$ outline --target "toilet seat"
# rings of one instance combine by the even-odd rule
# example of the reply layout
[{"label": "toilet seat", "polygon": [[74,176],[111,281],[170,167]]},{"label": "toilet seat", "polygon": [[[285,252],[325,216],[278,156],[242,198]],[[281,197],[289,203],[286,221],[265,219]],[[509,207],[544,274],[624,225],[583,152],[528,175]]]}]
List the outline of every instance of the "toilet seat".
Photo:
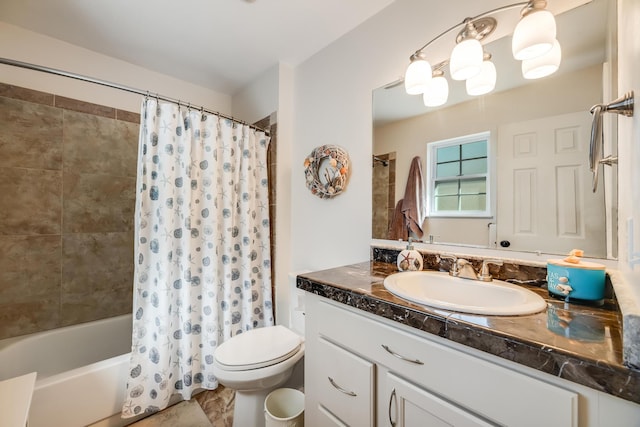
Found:
[{"label": "toilet seat", "polygon": [[221,344],[214,353],[217,364],[225,370],[234,371],[257,369],[273,365],[288,359],[298,352],[302,343],[302,338],[290,330],[280,325],[275,325],[251,330],[235,336],[231,339]]}]

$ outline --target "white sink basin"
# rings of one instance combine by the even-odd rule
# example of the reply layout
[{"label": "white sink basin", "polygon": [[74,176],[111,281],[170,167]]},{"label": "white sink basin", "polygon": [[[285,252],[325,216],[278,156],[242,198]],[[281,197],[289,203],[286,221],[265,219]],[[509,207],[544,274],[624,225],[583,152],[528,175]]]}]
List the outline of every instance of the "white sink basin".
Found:
[{"label": "white sink basin", "polygon": [[531,291],[519,286],[502,281],[496,280],[485,282],[449,276],[447,272],[423,271],[393,273],[385,278],[384,285],[387,290],[399,297],[413,302],[437,308],[468,313],[490,315],[521,315],[537,313],[546,309],[547,305],[543,298]]}]

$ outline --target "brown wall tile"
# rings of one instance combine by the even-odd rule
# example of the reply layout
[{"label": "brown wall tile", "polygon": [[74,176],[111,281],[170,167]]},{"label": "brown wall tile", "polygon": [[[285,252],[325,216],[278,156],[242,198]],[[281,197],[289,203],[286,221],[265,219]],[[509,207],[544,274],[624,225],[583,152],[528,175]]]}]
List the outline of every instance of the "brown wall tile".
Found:
[{"label": "brown wall tile", "polygon": [[0,97],[0,167],[16,167],[60,170],[62,166],[62,112],[58,109],[23,101]]},{"label": "brown wall tile", "polygon": [[64,186],[63,229],[64,233],[101,232],[119,232],[132,230],[135,207],[135,192],[136,178],[128,177],[118,177],[107,175],[79,174],[64,173]]},{"label": "brown wall tile", "polygon": [[65,326],[107,318],[125,314],[132,312],[132,288],[104,291],[96,291],[88,293],[83,293],[77,294],[69,293],[61,295],[60,312],[60,326]]},{"label": "brown wall tile", "polygon": [[49,236],[10,236],[0,235],[0,302],[5,303],[9,301],[22,300],[29,298],[37,299],[43,296],[57,294],[60,288],[61,274],[61,236],[57,235]]},{"label": "brown wall tile", "polygon": [[59,326],[59,291],[46,297],[41,297],[36,301],[32,301],[15,300],[8,304],[4,303],[0,304],[0,339],[6,338],[47,330],[55,328]]},{"label": "brown wall tile", "polygon": [[54,99],[54,106],[68,110],[75,111],[115,119],[115,113],[116,109],[114,108],[64,97],[56,95]]},{"label": "brown wall tile", "polygon": [[24,88],[3,83],[0,83],[0,96],[18,100],[21,100],[44,105],[53,106],[54,104],[54,95],[48,93],[37,91],[32,89]]},{"label": "brown wall tile", "polygon": [[133,274],[134,267],[133,262],[133,232],[121,233],[68,234],[63,237],[63,256],[61,296],[61,324],[66,325],[89,321],[131,312],[132,304]]},{"label": "brown wall tile", "polygon": [[118,109],[117,111],[116,109],[116,119],[120,121],[123,121],[132,123],[140,125],[141,117],[139,113],[135,113]]},{"label": "brown wall tile", "polygon": [[3,213],[0,217],[0,234],[24,234],[28,235],[41,234],[61,234],[61,219],[62,207],[61,203],[62,173],[58,171],[31,169],[7,168],[0,168],[0,206]]},{"label": "brown wall tile", "polygon": [[89,294],[95,291],[108,291],[132,287],[133,279],[133,245],[134,235],[132,231],[122,233],[92,233],[68,234],[63,236],[62,273],[62,293]]},{"label": "brown wall tile", "polygon": [[139,125],[77,112],[64,111],[64,170],[74,173],[87,173],[135,177],[137,169],[137,148]]}]

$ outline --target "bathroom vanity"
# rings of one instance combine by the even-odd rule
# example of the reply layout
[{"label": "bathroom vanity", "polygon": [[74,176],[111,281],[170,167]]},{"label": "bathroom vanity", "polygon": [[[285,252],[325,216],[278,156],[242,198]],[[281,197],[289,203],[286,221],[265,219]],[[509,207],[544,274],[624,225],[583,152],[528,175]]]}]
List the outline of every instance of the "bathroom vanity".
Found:
[{"label": "bathroom vanity", "polygon": [[640,371],[626,367],[622,362],[621,317],[614,300],[609,300],[601,307],[579,306],[550,298],[541,285],[525,285],[545,298],[548,306],[544,312],[523,316],[490,316],[459,313],[414,304],[392,295],[383,286],[384,277],[397,271],[393,264],[375,261],[298,275],[296,287],[306,291],[305,422],[311,426],[423,426],[427,425],[484,426],[495,425],[518,426],[640,426]]}]

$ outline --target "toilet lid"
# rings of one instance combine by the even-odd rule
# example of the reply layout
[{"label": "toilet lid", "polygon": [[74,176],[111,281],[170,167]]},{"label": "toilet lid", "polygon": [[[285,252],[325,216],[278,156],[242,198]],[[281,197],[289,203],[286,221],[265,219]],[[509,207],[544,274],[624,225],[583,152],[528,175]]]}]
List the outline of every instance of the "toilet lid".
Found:
[{"label": "toilet lid", "polygon": [[301,337],[283,326],[277,325],[247,331],[233,337],[219,346],[214,353],[216,361],[227,370],[240,370],[255,369],[272,365],[287,359],[298,351],[302,342]]}]

